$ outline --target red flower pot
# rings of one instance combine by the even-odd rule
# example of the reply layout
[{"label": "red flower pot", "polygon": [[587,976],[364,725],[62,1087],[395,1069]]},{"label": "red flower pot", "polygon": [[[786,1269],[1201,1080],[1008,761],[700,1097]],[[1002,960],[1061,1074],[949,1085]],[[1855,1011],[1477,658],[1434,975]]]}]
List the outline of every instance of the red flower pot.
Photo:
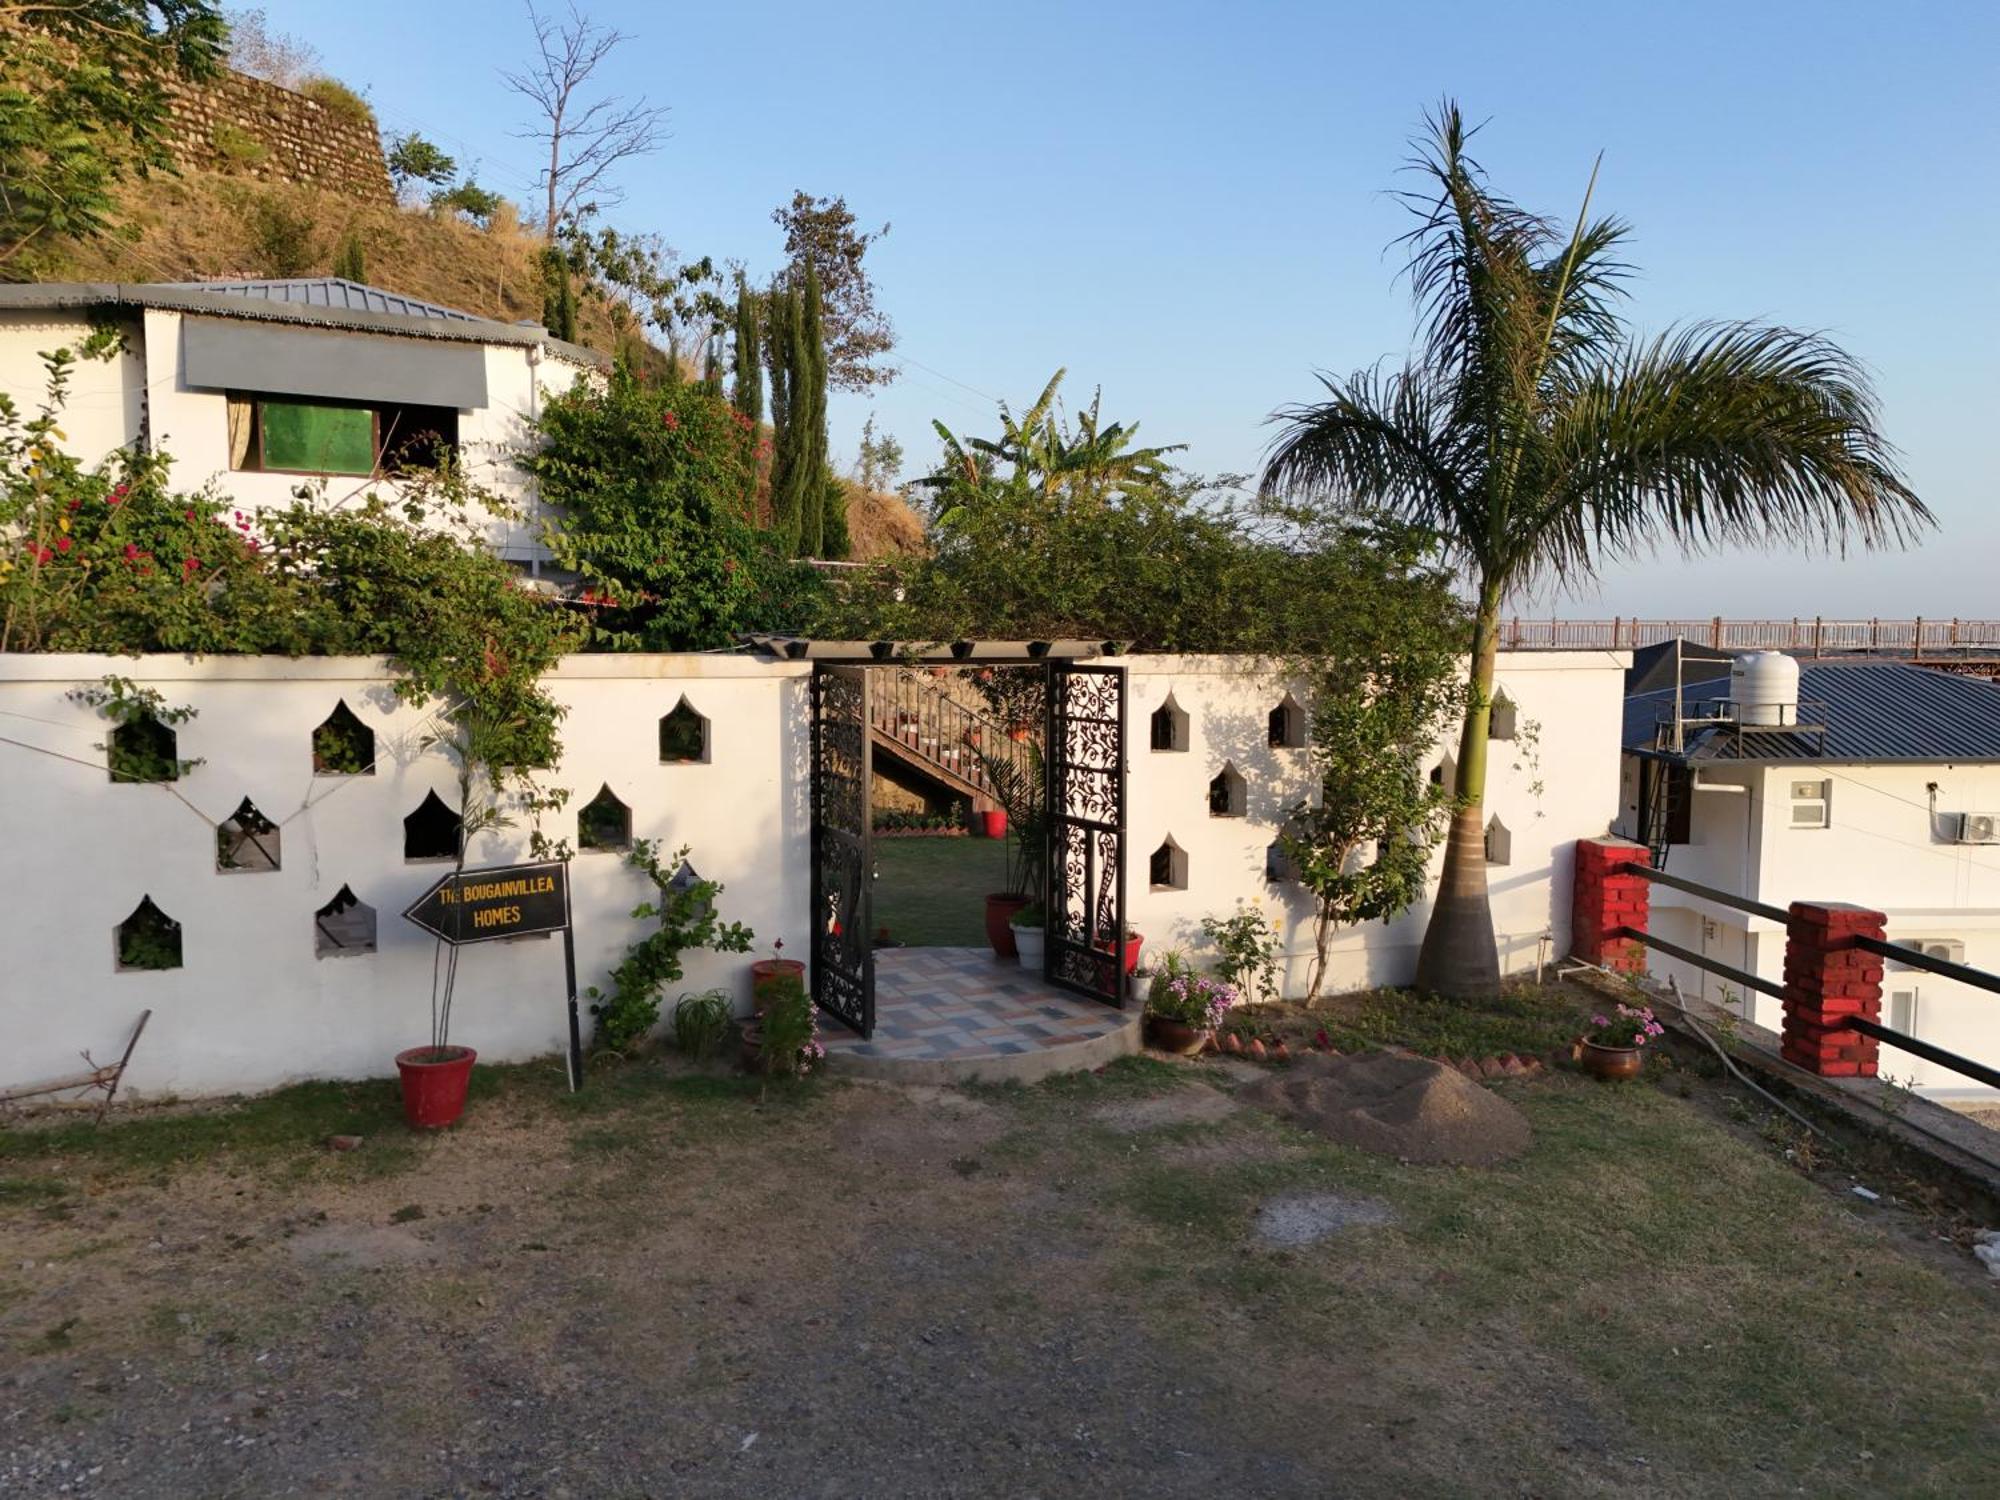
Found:
[{"label": "red flower pot", "polygon": [[1008,824],[1007,815],[1004,809],[981,810],[978,816],[984,836],[993,839],[1001,839],[1006,836]]},{"label": "red flower pot", "polygon": [[993,893],[986,896],[985,927],[990,946],[998,957],[1017,957],[1018,952],[1009,923],[1011,919],[1029,904],[1026,895],[1007,893]]},{"label": "red flower pot", "polygon": [[462,1115],[476,1053],[472,1048],[454,1046],[438,1049],[427,1046],[405,1050],[396,1057],[406,1120],[412,1129],[441,1129],[455,1123]]},{"label": "red flower pot", "polygon": [[768,994],[772,986],[787,977],[795,979],[803,986],[807,966],[802,961],[785,959],[767,959],[753,962],[751,966],[754,1010],[760,1015],[765,1009]]},{"label": "red flower pot", "polygon": [[[1128,977],[1136,971],[1144,940],[1142,935],[1133,934],[1127,937],[1124,944],[1123,974]],[[1113,950],[1113,945],[1106,943],[1095,944],[1098,951],[1109,953]]]}]

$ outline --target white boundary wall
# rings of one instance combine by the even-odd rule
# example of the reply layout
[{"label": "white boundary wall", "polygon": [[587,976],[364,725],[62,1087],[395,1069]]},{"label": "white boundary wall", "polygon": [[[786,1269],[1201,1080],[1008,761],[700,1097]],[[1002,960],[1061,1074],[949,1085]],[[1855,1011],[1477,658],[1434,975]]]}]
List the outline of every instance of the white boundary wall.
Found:
[{"label": "white boundary wall", "polygon": [[[76,1072],[79,1048],[114,1059],[142,1008],[155,1011],[128,1080],[139,1091],[199,1093],[274,1086],[298,1078],[384,1075],[396,1051],[427,1040],[433,942],[400,915],[450,864],[403,862],[402,821],[432,789],[456,808],[455,763],[422,743],[435,721],[394,698],[387,664],[374,659],[0,657],[0,866],[0,1087]],[[546,830],[575,842],[576,810],[606,783],[633,811],[634,835],[691,846],[695,870],[726,885],[717,909],[798,954],[806,947],[808,817],[804,669],[732,656],[580,656],[563,661],[548,685],[569,712],[562,726],[563,762],[546,780],[575,794]],[[495,1062],[547,1054],[567,1040],[560,938],[533,938],[469,946],[462,956],[452,1035]],[[108,724],[65,693],[115,671],[199,712],[178,730],[180,755],[206,761],[170,787],[111,783],[101,750]],[[579,984],[599,983],[640,930],[628,915],[647,885],[617,854],[591,852],[571,863]],[[183,967],[162,972],[118,972],[113,932],[146,894],[182,926]],[[214,828],[247,796],[282,829],[282,868],[274,873],[218,873]],[[377,732],[378,769],[373,776],[313,776],[310,734],[341,699]],[[313,914],[345,885],[377,912],[377,953],[317,959]],[[656,721],[685,696],[710,722],[707,764],[660,764]],[[685,990],[724,986],[747,1006],[749,955],[688,953]],[[527,828],[477,837],[469,863],[485,866],[527,857]]]},{"label": "white boundary wall", "polygon": [[[426,1040],[433,943],[400,915],[449,865],[402,860],[402,821],[431,790],[456,807],[454,764],[425,740],[432,716],[395,699],[389,665],[377,659],[0,656],[0,1088],[73,1073],[79,1050],[114,1058],[143,1008],[155,1013],[128,1080],[138,1094],[200,1094],[270,1087],[301,1078],[385,1075],[396,1051]],[[807,666],[730,655],[602,656],[568,658],[548,680],[565,707],[562,763],[544,779],[573,793],[546,831],[575,840],[575,812],[605,784],[632,809],[635,835],[691,846],[695,869],[725,885],[719,911],[803,958],[808,946],[809,845]],[[1270,749],[1265,725],[1283,686],[1226,658],[1128,657],[1128,914],[1153,951],[1178,943],[1198,952],[1199,920],[1263,893],[1264,849],[1304,787],[1305,752]],[[1494,911],[1508,968],[1531,967],[1544,934],[1566,950],[1570,843],[1604,831],[1616,810],[1622,654],[1503,654],[1498,681],[1540,731],[1539,768],[1496,743],[1487,805],[1513,830],[1513,863],[1492,873]],[[559,938],[471,946],[463,957],[453,1036],[493,1061],[517,1060],[558,1050],[566,1037]],[[179,754],[204,761],[171,787],[111,783],[101,749],[109,725],[66,694],[116,672],[199,712],[179,729]],[[615,853],[585,853],[571,865],[580,985],[599,984],[639,931],[628,914],[648,891]],[[1428,908],[1341,934],[1330,989],[1409,980]],[[118,972],[113,932],[146,894],[182,926],[183,967],[164,972]],[[214,828],[247,796],[282,828],[282,869],[267,873],[217,871]],[[373,776],[313,776],[309,737],[342,699],[377,732],[378,770]],[[315,956],[313,913],[346,885],[377,912],[377,952],[329,959]],[[685,696],[709,721],[709,761],[689,766],[660,764],[656,722]],[[684,990],[723,986],[747,1006],[749,956],[689,953]],[[1191,723],[1187,753],[1149,751],[1149,715],[1171,688]],[[1226,758],[1246,777],[1247,817],[1210,818],[1207,785]],[[1188,852],[1188,889],[1149,891],[1148,856],[1169,833]],[[1310,912],[1293,887],[1287,901],[1288,993],[1304,988]],[[479,837],[470,861],[480,866],[526,858],[527,830],[519,827]]]},{"label": "white boundary wall", "polygon": [[[1247,672],[1241,658],[1132,656],[1128,665],[1128,922],[1145,936],[1148,954],[1179,946],[1198,960],[1209,958],[1200,929],[1203,916],[1229,916],[1239,900],[1257,896],[1280,920],[1286,956],[1282,985],[1287,995],[1305,992],[1313,950],[1312,904],[1296,884],[1265,884],[1266,853],[1287,813],[1309,794],[1309,751],[1270,748],[1267,718],[1289,687],[1276,677]],[[1501,653],[1495,683],[1517,706],[1521,737],[1491,745],[1485,808],[1511,831],[1511,862],[1489,871],[1489,889],[1503,968],[1514,973],[1567,953],[1573,842],[1605,832],[1618,809],[1624,673],[1629,652]],[[1411,981],[1430,908],[1427,900],[1390,924],[1372,923],[1336,932],[1325,993]],[[1185,753],[1150,750],[1149,719],[1170,692],[1189,717],[1190,745]],[[1150,888],[1149,858],[1169,834],[1187,853],[1188,885],[1184,891]],[[1226,762],[1246,779],[1247,807],[1243,818],[1211,817],[1207,788]],[[1456,751],[1456,734],[1429,757],[1432,765]]]}]

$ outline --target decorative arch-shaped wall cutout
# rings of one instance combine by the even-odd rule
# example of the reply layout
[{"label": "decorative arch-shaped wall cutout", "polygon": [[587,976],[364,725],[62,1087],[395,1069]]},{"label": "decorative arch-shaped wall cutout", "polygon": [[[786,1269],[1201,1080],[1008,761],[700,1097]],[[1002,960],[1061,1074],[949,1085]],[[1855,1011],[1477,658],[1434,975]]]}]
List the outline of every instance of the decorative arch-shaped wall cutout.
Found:
[{"label": "decorative arch-shaped wall cutout", "polygon": [[1149,863],[1149,885],[1152,890],[1185,890],[1188,885],[1188,856],[1169,833],[1165,840],[1151,855]]},{"label": "decorative arch-shaped wall cutout", "polygon": [[1490,819],[1485,831],[1484,842],[1486,863],[1490,866],[1506,866],[1511,864],[1511,834],[1497,814]]},{"label": "decorative arch-shaped wall cutout", "polygon": [[1496,740],[1513,740],[1517,736],[1518,708],[1502,688],[1493,698],[1489,712],[1489,738]]},{"label": "decorative arch-shaped wall cutout", "polygon": [[580,809],[578,816],[578,846],[580,850],[615,851],[630,849],[633,840],[632,809],[614,794],[606,782],[591,801]]},{"label": "decorative arch-shaped wall cutout", "polygon": [[432,789],[416,810],[404,819],[404,859],[410,861],[457,859],[462,827],[461,815],[454,811]]},{"label": "decorative arch-shaped wall cutout", "polygon": [[314,729],[311,740],[313,768],[315,775],[371,775],[375,773],[376,743],[374,731],[354,713],[342,698],[324,721]]},{"label": "decorative arch-shaped wall cutout", "polygon": [[[677,896],[684,896],[702,883],[702,876],[685,858],[665,885],[667,891]],[[709,915],[713,910],[712,901],[699,901],[692,906],[688,915],[697,919]]]},{"label": "decorative arch-shaped wall cutout", "polygon": [[1172,691],[1150,717],[1150,749],[1155,752],[1185,752],[1190,748],[1189,717],[1179,706]]},{"label": "decorative arch-shaped wall cutout", "polygon": [[672,711],[659,720],[659,756],[662,763],[675,764],[706,763],[710,757],[710,722],[683,696]]},{"label": "decorative arch-shaped wall cutout", "polygon": [[316,958],[344,957],[376,952],[377,938],[376,911],[356,897],[349,886],[343,885],[333,899],[314,913]]},{"label": "decorative arch-shaped wall cutout", "polygon": [[1440,788],[1449,795],[1456,793],[1457,783],[1457,769],[1455,759],[1447,752],[1437,765],[1432,768],[1429,774],[1429,780],[1432,785]]},{"label": "decorative arch-shaped wall cutout", "polygon": [[281,868],[281,831],[277,824],[265,817],[246,795],[235,811],[217,829],[217,869],[224,873],[261,873],[277,871]]},{"label": "decorative arch-shaped wall cutout", "polygon": [[1302,748],[1306,743],[1306,722],[1304,710],[1291,693],[1287,692],[1284,697],[1269,713],[1267,723],[1267,739],[1271,748]]},{"label": "decorative arch-shaped wall cutout", "polygon": [[1247,782],[1230,761],[1226,763],[1208,785],[1208,809],[1211,817],[1228,818],[1241,818],[1247,814]]},{"label": "decorative arch-shaped wall cutout", "polygon": [[117,969],[126,972],[171,970],[183,967],[181,924],[167,916],[146,894],[134,910],[115,930]]},{"label": "decorative arch-shaped wall cutout", "polygon": [[1296,882],[1299,877],[1297,864],[1286,851],[1281,840],[1274,840],[1265,851],[1265,878],[1267,882],[1274,883]]},{"label": "decorative arch-shaped wall cutout", "polygon": [[182,768],[178,755],[178,736],[170,726],[147,714],[116,725],[108,733],[105,746],[111,779],[115,782],[134,783],[163,783],[179,780]]}]

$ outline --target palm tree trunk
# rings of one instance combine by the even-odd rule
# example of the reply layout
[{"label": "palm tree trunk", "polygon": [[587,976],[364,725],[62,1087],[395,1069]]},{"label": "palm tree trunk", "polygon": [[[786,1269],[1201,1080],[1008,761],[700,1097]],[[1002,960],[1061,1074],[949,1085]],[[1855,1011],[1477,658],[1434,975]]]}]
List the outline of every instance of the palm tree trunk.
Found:
[{"label": "palm tree trunk", "polygon": [[1474,626],[1468,699],[1458,758],[1456,787],[1462,803],[1450,826],[1440,885],[1419,957],[1416,981],[1419,990],[1459,999],[1485,999],[1498,995],[1500,984],[1498,955],[1487,890],[1483,810],[1491,706],[1499,620],[1500,587],[1482,577]]}]

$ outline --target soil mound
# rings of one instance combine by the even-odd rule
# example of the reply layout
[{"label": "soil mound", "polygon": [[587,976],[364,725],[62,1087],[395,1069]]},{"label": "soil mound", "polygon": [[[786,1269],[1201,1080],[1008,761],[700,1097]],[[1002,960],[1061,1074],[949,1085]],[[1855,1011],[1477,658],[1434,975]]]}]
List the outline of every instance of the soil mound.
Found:
[{"label": "soil mound", "polygon": [[1277,1113],[1342,1144],[1420,1164],[1492,1165],[1520,1155],[1532,1142],[1531,1126],[1516,1107],[1455,1071],[1410,1054],[1382,1051],[1335,1057],[1308,1056],[1241,1092],[1239,1098]]}]

